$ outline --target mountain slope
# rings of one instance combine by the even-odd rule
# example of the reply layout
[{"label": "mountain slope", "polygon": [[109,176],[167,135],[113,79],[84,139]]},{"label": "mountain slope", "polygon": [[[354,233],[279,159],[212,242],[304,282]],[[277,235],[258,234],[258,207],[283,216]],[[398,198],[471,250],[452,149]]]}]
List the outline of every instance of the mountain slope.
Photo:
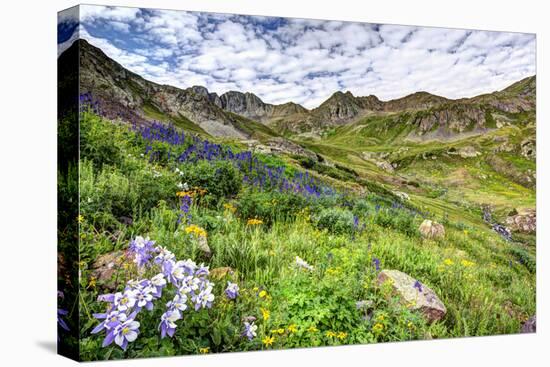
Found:
[{"label": "mountain slope", "polygon": [[80,93],[90,92],[97,101],[101,102],[102,114],[113,119],[117,117],[140,124],[147,123],[148,119],[154,119],[170,121],[193,132],[217,136],[245,139],[253,137],[258,138],[278,136],[272,130],[255,122],[228,112],[221,107],[219,99],[204,88],[196,87],[181,89],[166,85],[162,85],[149,81],[134,73],[129,71],[103,53],[100,49],[93,46],[84,40],[78,40],[58,58],[61,65],[66,62],[66,54],[74,53],[77,48],[80,56]]},{"label": "mountain slope", "polygon": [[[300,133],[305,133],[321,136],[323,132],[338,126],[359,122],[370,116],[394,116],[392,121],[397,121],[410,127],[411,136],[422,136],[423,140],[433,137],[450,136],[472,131],[481,132],[510,122],[509,115],[524,113],[533,114],[536,106],[535,96],[536,86],[535,76],[523,79],[500,91],[474,97],[452,100],[425,92],[419,92],[397,99],[386,101],[380,101],[376,96],[358,97],[354,96],[349,92],[336,92],[318,107],[310,111],[292,115],[278,119],[273,122],[274,129],[289,135]],[[403,129],[404,125],[398,128]]]}]

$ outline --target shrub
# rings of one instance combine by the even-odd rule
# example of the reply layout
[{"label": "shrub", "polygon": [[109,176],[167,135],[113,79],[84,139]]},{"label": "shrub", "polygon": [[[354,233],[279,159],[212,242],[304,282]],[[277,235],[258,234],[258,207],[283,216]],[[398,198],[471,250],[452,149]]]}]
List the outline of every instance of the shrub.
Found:
[{"label": "shrub", "polygon": [[357,229],[356,227],[355,218],[352,212],[346,209],[334,208],[329,208],[321,211],[317,218],[317,227],[320,229],[327,229],[331,233],[338,234],[353,233]]},{"label": "shrub", "polygon": [[208,206],[217,206],[222,199],[236,196],[240,191],[242,184],[242,178],[241,174],[230,161],[200,161],[196,163],[188,163],[180,167],[182,174],[181,178],[182,182],[186,182],[191,187],[199,187],[207,190],[206,194],[203,199]]},{"label": "shrub", "polygon": [[516,258],[518,262],[524,265],[531,273],[535,273],[536,271],[536,261],[535,257],[528,253],[525,249],[519,247],[515,247],[510,250],[510,251],[515,258]]},{"label": "shrub", "polygon": [[386,209],[382,209],[377,211],[374,217],[374,222],[378,225],[388,228],[392,228],[401,232],[409,236],[414,236],[419,235],[414,221],[414,216],[404,210]]},{"label": "shrub", "polygon": [[86,158],[94,162],[95,167],[100,167],[105,164],[119,164],[123,156],[122,151],[123,140],[121,138],[121,131],[112,127],[110,122],[106,122],[96,116],[84,112],[80,121],[80,144],[81,158]]}]

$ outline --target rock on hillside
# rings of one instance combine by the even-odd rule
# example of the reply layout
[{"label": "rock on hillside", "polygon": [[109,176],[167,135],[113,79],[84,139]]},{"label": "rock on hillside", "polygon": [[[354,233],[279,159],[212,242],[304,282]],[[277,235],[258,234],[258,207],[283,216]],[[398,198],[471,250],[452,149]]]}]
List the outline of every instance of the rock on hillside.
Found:
[{"label": "rock on hillside", "polygon": [[225,110],[259,121],[264,122],[268,120],[294,114],[308,112],[305,108],[300,105],[291,102],[280,105],[276,105],[265,103],[257,96],[251,93],[243,93],[235,91],[230,91],[223,94],[219,97],[221,104],[220,106]]},{"label": "rock on hillside", "polygon": [[445,315],[447,311],[445,306],[438,297],[433,290],[407,274],[397,270],[382,270],[379,274],[377,279],[379,286],[389,282],[394,291],[401,299],[404,304],[411,309],[420,311],[426,318],[430,322],[434,322],[442,319]]}]

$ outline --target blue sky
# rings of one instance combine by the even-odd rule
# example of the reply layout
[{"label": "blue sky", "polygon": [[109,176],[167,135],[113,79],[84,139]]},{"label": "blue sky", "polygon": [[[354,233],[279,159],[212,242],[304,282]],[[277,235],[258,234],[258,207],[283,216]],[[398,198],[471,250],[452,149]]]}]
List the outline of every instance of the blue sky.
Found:
[{"label": "blue sky", "polygon": [[251,92],[270,103],[297,102],[308,108],[316,107],[336,91],[349,91],[358,96],[374,94],[385,101],[419,91],[425,91],[451,98],[468,97],[501,89],[518,80],[535,74],[536,48],[534,35],[529,34],[390,25],[333,21],[235,15],[208,13],[81,5],[79,22],[77,12],[60,13],[58,29],[58,54],[67,48],[78,36],[87,40],[127,68],[149,80],[182,88],[200,84],[219,94],[232,90]]}]

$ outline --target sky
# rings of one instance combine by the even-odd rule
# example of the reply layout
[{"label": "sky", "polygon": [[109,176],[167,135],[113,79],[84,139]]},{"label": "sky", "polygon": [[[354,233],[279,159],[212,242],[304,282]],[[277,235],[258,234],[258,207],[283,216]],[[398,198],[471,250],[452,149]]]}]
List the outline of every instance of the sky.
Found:
[{"label": "sky", "polygon": [[536,73],[536,39],[534,34],[529,34],[335,21],[237,15],[182,11],[81,5],[79,14],[75,11],[61,12],[58,19],[58,56],[78,37],[85,39],[128,69],[151,81],[183,88],[200,85],[220,95],[231,90],[255,93],[265,102],[276,104],[294,102],[309,108],[316,107],[337,91],[349,91],[358,96],[375,95],[383,100],[398,98],[419,91],[424,91],[450,98],[469,97],[502,89],[514,82]]}]

